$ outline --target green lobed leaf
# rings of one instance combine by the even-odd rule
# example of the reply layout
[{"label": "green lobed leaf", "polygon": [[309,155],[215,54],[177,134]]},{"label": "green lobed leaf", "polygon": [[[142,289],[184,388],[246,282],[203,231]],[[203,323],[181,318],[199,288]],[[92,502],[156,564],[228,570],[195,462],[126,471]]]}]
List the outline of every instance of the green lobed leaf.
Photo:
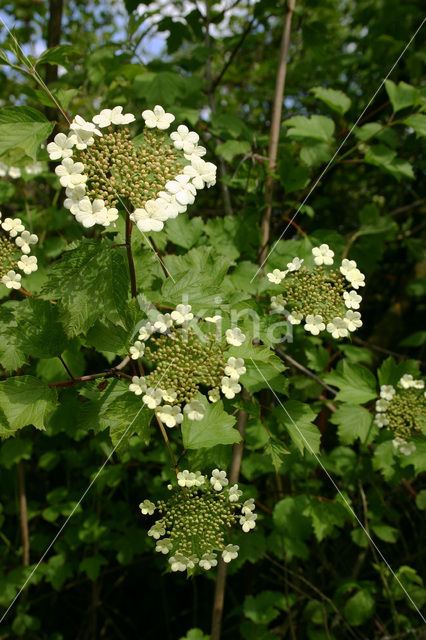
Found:
[{"label": "green lobed leaf", "polygon": [[330,143],[332,140],[335,127],[334,121],[325,116],[318,115],[314,115],[308,118],[303,116],[295,116],[284,121],[283,125],[288,126],[287,137],[304,138],[311,138],[320,141]]},{"label": "green lobed leaf", "polygon": [[266,445],[265,444],[264,453],[271,457],[274,468],[277,474],[282,466],[284,460],[284,456],[290,454],[290,451],[287,450],[281,442],[274,437],[270,436]]},{"label": "green lobed leaf", "polygon": [[97,554],[90,557],[86,557],[80,562],[79,567],[79,572],[85,572],[88,578],[93,581],[96,581],[100,573],[101,567],[108,563],[108,560],[101,554]]},{"label": "green lobed leaf", "polygon": [[54,408],[57,402],[57,397],[56,390],[50,387],[33,376],[19,376],[6,379],[0,383],[0,407],[3,411],[11,428],[15,430],[31,424],[40,429],[45,429],[45,423],[49,414]]},{"label": "green lobed leaf", "polygon": [[391,356],[385,359],[377,371],[378,379],[380,385],[389,385],[396,386],[403,375],[410,374],[415,378],[420,377],[419,363],[414,360],[405,360],[397,363],[395,359]]},{"label": "green lobed leaf", "polygon": [[375,601],[373,596],[369,590],[365,588],[361,589],[346,602],[343,611],[345,617],[352,626],[358,626],[362,624],[372,616],[375,608]]},{"label": "green lobed leaf", "polygon": [[30,157],[35,161],[41,144],[49,136],[53,129],[54,123],[48,121],[46,117],[40,112],[35,109],[28,107],[6,107],[0,110],[0,156],[13,149],[18,149],[22,151],[22,155],[26,155]]},{"label": "green lobed leaf", "polygon": [[413,129],[417,135],[422,136],[426,136],[426,114],[414,114],[410,116],[404,120],[404,124]]},{"label": "green lobed leaf", "polygon": [[321,434],[317,426],[312,422],[316,417],[316,415],[307,404],[294,400],[289,400],[281,406],[276,407],[273,413],[276,417],[280,425],[284,426],[289,434],[293,444],[297,447],[302,455],[305,450],[311,453],[319,454]]},{"label": "green lobed leaf", "polygon": [[286,368],[279,357],[268,347],[264,346],[254,346],[248,339],[239,347],[232,347],[228,350],[229,356],[239,357],[243,358],[245,362],[246,372],[240,379],[241,384],[251,393],[270,387],[274,390],[280,393],[286,393],[287,386],[287,382],[282,373]]},{"label": "green lobed leaf", "polygon": [[216,152],[221,155],[227,162],[231,162],[236,156],[246,154],[250,151],[250,143],[246,141],[229,140],[221,144],[216,147]]},{"label": "green lobed leaf", "polygon": [[241,441],[241,437],[239,433],[233,426],[237,419],[225,412],[222,401],[219,401],[213,404],[208,403],[200,393],[198,399],[204,404],[205,410],[205,414],[202,420],[198,421],[191,421],[185,416],[181,426],[182,432],[183,444],[186,449],[197,449],[207,447],[213,447],[220,444],[225,445],[233,444]]},{"label": "green lobed leaf", "polygon": [[107,319],[120,324],[122,315],[125,311],[129,287],[128,273],[124,254],[121,249],[113,248],[107,240],[97,241],[83,240],[74,248],[65,252],[59,260],[51,265],[49,277],[43,287],[41,295],[48,299],[57,300],[61,321],[68,336],[73,337],[88,331],[97,319]]},{"label": "green lobed leaf", "polygon": [[21,302],[15,314],[19,339],[19,348],[27,355],[39,358],[48,358],[60,355],[65,350],[68,345],[68,341],[65,335],[63,328],[59,322],[59,316],[57,306],[43,300],[28,299]]},{"label": "green lobed leaf", "polygon": [[330,417],[330,422],[338,426],[338,433],[339,439],[342,444],[352,444],[358,439],[365,444],[372,439],[379,429],[373,423],[373,415],[364,408],[353,404],[346,404],[339,407]]},{"label": "green lobed leaf", "polygon": [[418,90],[414,87],[402,81],[396,85],[393,81],[389,80],[385,80],[385,87],[394,110],[394,112],[397,112],[408,107],[412,106],[416,103],[418,95]]},{"label": "green lobed leaf", "polygon": [[71,45],[63,44],[48,49],[43,52],[35,63],[35,66],[38,65],[47,63],[53,65],[59,65],[63,67],[68,68],[69,64],[69,57],[78,53],[75,48]]},{"label": "green lobed leaf", "polygon": [[351,99],[343,92],[339,90],[330,89],[322,87],[315,87],[309,90],[318,99],[325,103],[328,107],[342,115],[350,108],[351,104]]},{"label": "green lobed leaf", "polygon": [[204,224],[202,218],[198,217],[190,219],[186,216],[179,215],[177,218],[168,220],[166,227],[167,236],[170,241],[177,246],[189,249],[196,244],[203,232]]},{"label": "green lobed leaf", "polygon": [[21,460],[29,460],[32,452],[32,443],[30,440],[22,438],[14,438],[8,440],[2,444],[0,451],[0,465],[8,470]]},{"label": "green lobed leaf", "polygon": [[324,380],[328,383],[341,389],[335,398],[339,401],[355,404],[367,402],[377,397],[376,384],[375,376],[367,369],[361,365],[349,363],[345,360],[336,370],[323,376]]},{"label": "green lobed leaf", "polygon": [[279,616],[281,610],[285,610],[286,608],[285,595],[278,591],[271,591],[267,590],[259,593],[255,596],[248,595],[245,598],[243,606],[244,615],[258,625],[267,625]]}]

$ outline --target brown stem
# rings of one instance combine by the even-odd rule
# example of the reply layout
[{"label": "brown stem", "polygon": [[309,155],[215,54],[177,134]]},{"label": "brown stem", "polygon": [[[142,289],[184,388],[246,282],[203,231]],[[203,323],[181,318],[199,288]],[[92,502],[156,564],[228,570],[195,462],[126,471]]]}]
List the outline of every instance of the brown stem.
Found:
[{"label": "brown stem", "polygon": [[224,65],[222,69],[217,77],[211,85],[211,90],[214,92],[217,87],[220,83],[227,70],[232,63],[235,57],[245,40],[247,36],[250,32],[253,26],[254,22],[254,17],[249,22],[242,34],[238,42],[232,51],[227,61]]},{"label": "brown stem", "polygon": [[22,547],[22,562],[23,566],[29,566],[29,552],[30,554],[28,523],[25,477],[25,473],[22,459],[17,464],[18,484],[19,500],[20,520]]},{"label": "brown stem", "polygon": [[167,435],[167,433],[161,420],[158,416],[159,415],[155,414],[156,419],[159,427],[167,448],[169,455],[171,459],[174,470],[176,474],[176,476],[179,472],[178,464],[177,463],[175,457],[171,448],[169,439]]},{"label": "brown stem", "polygon": [[[63,6],[63,0],[49,0],[49,18],[47,28],[47,48],[51,48],[59,45],[61,37]],[[46,85],[50,85],[56,81],[58,77],[58,66],[56,65],[46,64],[46,75],[45,77]],[[46,114],[49,120],[56,120],[57,116],[57,109],[50,107],[46,107]]]},{"label": "brown stem", "polygon": [[155,243],[152,237],[153,236],[149,236],[149,239],[151,243],[152,247],[156,254],[158,258],[161,265],[163,271],[166,277],[170,277],[170,275],[165,265],[160,252]]},{"label": "brown stem", "polygon": [[126,209],[126,229],[125,233],[126,239],[126,248],[129,268],[131,288],[132,297],[135,298],[137,297],[137,292],[136,277],[133,257],[131,243],[131,239],[132,227],[128,211]]},{"label": "brown stem", "polygon": [[[224,603],[224,599],[226,586],[227,564],[220,558],[218,564],[213,607],[211,633],[211,640],[220,640]],[[229,478],[230,485],[234,485],[238,481],[244,445],[244,435],[248,417],[248,413],[244,410],[239,411],[237,427],[243,441],[233,445],[230,475]],[[244,388],[241,395],[243,400],[249,400],[249,394]]]},{"label": "brown stem", "polygon": [[79,383],[90,381],[99,378],[105,378],[105,379],[113,377],[130,379],[133,377],[120,371],[128,364],[130,359],[127,355],[117,366],[112,369],[103,372],[81,376],[77,378],[72,378],[71,380],[49,383],[48,387],[63,388],[73,386]]},{"label": "brown stem", "polygon": [[[211,21],[210,12],[210,4],[211,0],[206,0],[205,31],[205,45],[206,49],[209,53],[206,61],[205,68],[206,92],[210,109],[212,113],[216,113],[216,102],[215,102],[213,78],[211,65],[212,59],[212,48],[210,32],[210,25]],[[230,196],[228,185],[223,180],[226,174],[226,169],[224,160],[222,156],[218,154],[219,172],[221,178],[220,183],[224,208],[226,215],[232,215],[233,211]],[[216,144],[220,144],[220,139],[215,137]]]},{"label": "brown stem", "polygon": [[311,371],[298,362],[289,355],[284,352],[278,348],[276,348],[277,353],[290,364],[301,371],[308,376],[314,380],[329,392],[333,394],[333,395],[337,395],[337,391],[328,385]]},{"label": "brown stem", "polygon": [[279,64],[277,73],[273,106],[271,124],[268,157],[268,174],[265,189],[265,209],[261,223],[261,250],[259,256],[262,267],[267,256],[270,234],[270,228],[273,196],[274,180],[274,174],[276,167],[279,137],[287,67],[287,61],[290,43],[291,26],[296,0],[288,0],[288,9],[285,17],[281,41]]},{"label": "brown stem", "polygon": [[369,529],[368,514],[368,508],[366,496],[361,481],[358,484],[362,502],[364,518],[364,525],[368,536],[368,542],[383,583],[383,585],[391,606],[391,611],[395,629],[398,634],[400,631],[398,616],[394,599],[390,589],[388,581],[384,571],[383,572],[382,564],[376,552],[375,546],[371,541],[371,537]]},{"label": "brown stem", "polygon": [[61,355],[58,355],[59,360],[60,360],[64,367],[71,380],[74,380],[74,377],[66,363]]}]

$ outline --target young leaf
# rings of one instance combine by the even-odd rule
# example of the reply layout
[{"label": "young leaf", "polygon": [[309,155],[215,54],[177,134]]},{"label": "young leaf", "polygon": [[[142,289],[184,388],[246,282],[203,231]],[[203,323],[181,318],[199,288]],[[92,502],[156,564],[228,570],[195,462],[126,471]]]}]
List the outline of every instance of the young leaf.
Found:
[{"label": "young leaf", "polygon": [[290,451],[287,450],[281,442],[273,437],[269,437],[269,439],[264,449],[264,453],[270,456],[272,460],[272,463],[275,469],[276,473],[278,473],[283,463],[284,459],[284,455],[290,454]]}]

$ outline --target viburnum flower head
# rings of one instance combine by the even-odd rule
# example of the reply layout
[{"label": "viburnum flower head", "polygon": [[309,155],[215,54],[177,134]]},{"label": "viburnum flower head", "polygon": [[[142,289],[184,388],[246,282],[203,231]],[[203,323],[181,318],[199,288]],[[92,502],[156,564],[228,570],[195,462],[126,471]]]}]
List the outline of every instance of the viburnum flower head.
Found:
[{"label": "viburnum flower head", "polygon": [[255,527],[257,516],[254,512],[254,507],[243,511],[240,501],[243,493],[236,484],[229,488],[225,471],[217,469],[213,470],[210,481],[199,471],[192,472],[186,469],[177,473],[177,485],[169,485],[170,493],[166,500],[160,500],[155,504],[149,500],[145,500],[140,504],[141,512],[150,517],[156,510],[161,516],[149,530],[148,535],[156,540],[155,550],[163,555],[169,555],[169,567],[172,572],[183,571],[194,573],[196,568],[207,571],[216,566],[219,552],[225,562],[229,562],[237,557],[239,549],[237,545],[229,544],[229,533],[232,527],[240,524],[242,530],[247,533]]},{"label": "viburnum flower head", "polygon": [[177,305],[170,313],[149,312],[149,320],[140,324],[138,339],[129,347],[129,355],[134,360],[143,359],[143,367],[147,374],[142,378],[134,377],[129,387],[129,391],[142,396],[142,401],[151,409],[156,410],[157,416],[170,428],[177,426],[185,419],[197,422],[204,419],[209,403],[219,402],[221,394],[228,399],[233,399],[242,390],[238,380],[246,371],[244,359],[229,354],[230,349],[235,353],[235,347],[241,346],[246,338],[238,327],[226,331],[226,338],[212,330],[212,318],[204,319],[194,316],[191,305],[182,303]]},{"label": "viburnum flower head", "polygon": [[395,452],[405,455],[409,455],[416,449],[414,441],[409,441],[411,436],[422,432],[426,410],[426,399],[424,391],[425,383],[423,379],[415,379],[412,374],[404,374],[395,386],[391,385],[381,385],[380,390],[380,397],[376,400],[374,422],[380,428],[386,427],[393,431],[395,437],[393,441]]},{"label": "viburnum flower head", "polygon": [[271,307],[274,312],[285,312],[288,322],[293,325],[303,324],[305,331],[310,334],[316,336],[323,332],[327,332],[335,339],[347,338],[351,332],[362,326],[361,315],[358,311],[362,299],[355,289],[365,285],[364,276],[357,267],[355,261],[344,259],[339,268],[334,268],[334,253],[326,243],[312,249],[315,264],[312,269],[304,265],[304,261],[298,257],[287,263],[287,271],[276,269],[267,275],[268,279],[275,284],[281,284],[283,291],[271,298]]},{"label": "viburnum flower head", "polygon": [[[128,125],[135,121],[133,113],[124,113],[121,105],[103,109],[89,121],[77,114],[70,126],[70,136],[60,132],[48,146],[49,158],[62,161],[55,170],[62,186],[67,189],[64,205],[84,227],[89,227],[97,224],[107,227],[118,219],[118,208],[124,202],[130,203],[130,217],[141,233],[160,232],[164,227],[165,222],[185,212],[188,206],[194,203],[197,189],[213,186],[216,180],[216,165],[201,159],[207,149],[198,145],[199,135],[180,124],[176,131],[169,134],[168,130],[176,117],[159,105],[143,111],[142,116],[145,126],[143,133],[133,142]],[[91,210],[89,205],[96,201],[97,211]],[[70,192],[80,187],[76,194]]]},{"label": "viburnum flower head", "polygon": [[38,267],[37,258],[29,255],[33,246],[38,242],[38,236],[26,230],[21,218],[5,218],[2,222],[2,216],[0,212],[0,279],[7,289],[20,289],[22,285],[21,281],[22,277],[20,270],[23,274],[28,275],[36,271]]}]

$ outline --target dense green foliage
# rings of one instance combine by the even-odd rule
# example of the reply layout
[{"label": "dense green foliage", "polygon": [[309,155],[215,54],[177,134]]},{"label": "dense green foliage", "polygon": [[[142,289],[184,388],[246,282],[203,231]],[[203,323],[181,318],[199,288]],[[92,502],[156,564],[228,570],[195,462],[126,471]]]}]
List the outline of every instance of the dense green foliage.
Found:
[{"label": "dense green foliage", "polygon": [[[149,303],[164,311],[184,302],[202,316],[238,314],[238,324],[250,340],[229,354],[245,358],[244,393],[209,406],[202,421],[187,420],[168,433],[179,468],[203,471],[229,468],[240,414],[248,414],[240,476],[240,487],[257,502],[256,530],[232,534],[240,556],[229,565],[222,634],[223,639],[272,640],[278,638],[318,640],[424,638],[425,571],[424,518],[426,506],[426,416],[413,408],[415,451],[405,456],[394,449],[392,431],[373,422],[381,385],[396,385],[405,373],[419,379],[425,354],[426,258],[424,247],[426,95],[422,79],[422,31],[418,34],[383,84],[383,80],[422,21],[420,2],[301,0],[294,13],[275,180],[268,259],[259,271],[272,106],[286,5],[269,0],[240,3],[157,3],[67,2],[57,46],[47,50],[49,3],[1,2],[2,15],[15,34],[1,28],[0,164],[21,168],[21,177],[0,177],[0,208],[4,217],[18,217],[40,238],[35,250],[39,270],[23,277],[23,289],[8,289],[0,282],[0,558],[0,619],[0,638],[43,640],[145,638],[208,640],[216,570],[193,575],[166,572],[167,560],[157,553],[137,505],[144,499],[161,499],[175,472],[151,410],[140,411],[141,399],[128,391],[128,378],[137,373],[132,359],[121,376],[111,371],[128,353]],[[63,206],[64,194],[44,145],[67,125],[52,96],[71,119],[78,114],[89,120],[102,109],[120,105],[137,117],[134,134],[141,134],[140,113],[159,104],[199,133],[209,160],[218,165],[218,184],[200,192],[194,204],[152,236],[161,259],[135,227],[131,239],[138,297],[132,296],[123,207],[115,228],[82,227]],[[347,338],[336,340],[328,334],[310,335],[299,324],[284,343],[274,339],[287,330],[281,316],[271,312],[271,297],[280,290],[265,277],[297,256],[312,266],[312,248],[326,242],[338,260],[354,259],[366,277],[361,307],[363,326]],[[25,560],[21,498],[28,499],[29,565]],[[34,69],[47,81],[52,95],[36,81]],[[37,160],[41,163],[38,174],[25,171]],[[8,612],[8,607],[31,575],[24,591]],[[59,66],[58,78],[46,71]],[[95,373],[98,378],[74,380]]]}]

